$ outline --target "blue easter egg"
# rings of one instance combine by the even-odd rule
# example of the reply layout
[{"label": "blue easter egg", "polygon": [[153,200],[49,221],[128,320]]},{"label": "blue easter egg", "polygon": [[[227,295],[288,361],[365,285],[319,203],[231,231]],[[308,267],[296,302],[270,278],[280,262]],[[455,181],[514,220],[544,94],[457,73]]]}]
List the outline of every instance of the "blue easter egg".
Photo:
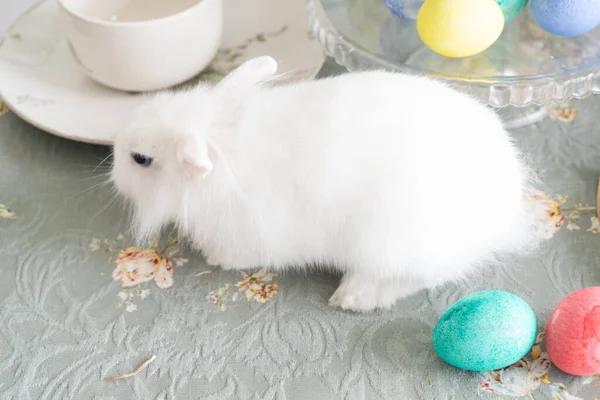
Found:
[{"label": "blue easter egg", "polygon": [[591,30],[600,24],[600,0],[531,0],[530,5],[531,14],[534,20],[541,28],[550,33],[558,36],[569,37],[583,34]]},{"label": "blue easter egg", "polygon": [[513,19],[521,12],[528,2],[528,0],[495,0],[500,7],[504,15],[505,23]]},{"label": "blue easter egg", "polygon": [[395,15],[400,18],[413,21],[416,20],[419,10],[425,0],[383,0],[383,2],[388,9]]},{"label": "blue easter egg", "polygon": [[473,293],[461,299],[446,310],[437,323],[432,336],[433,348],[440,358],[447,363],[461,369],[473,371],[485,371],[503,368],[512,364],[519,360],[529,352],[535,341],[537,332],[537,320],[533,311],[527,303],[518,296],[504,291],[492,290]]}]

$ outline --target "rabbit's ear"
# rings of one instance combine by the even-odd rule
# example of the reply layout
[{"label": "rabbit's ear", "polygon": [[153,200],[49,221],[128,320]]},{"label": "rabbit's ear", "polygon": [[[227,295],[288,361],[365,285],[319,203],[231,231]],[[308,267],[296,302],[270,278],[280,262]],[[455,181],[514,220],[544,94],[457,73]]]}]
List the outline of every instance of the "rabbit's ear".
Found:
[{"label": "rabbit's ear", "polygon": [[183,169],[189,173],[205,178],[213,169],[213,164],[209,156],[208,145],[196,135],[189,134],[182,137],[178,145],[177,157],[179,162]]},{"label": "rabbit's ear", "polygon": [[217,89],[229,93],[233,96],[243,96],[252,88],[268,80],[273,77],[277,70],[277,63],[272,57],[266,56],[251,59],[243,63],[231,72],[217,84]]},{"label": "rabbit's ear", "polygon": [[237,131],[236,125],[240,122],[249,98],[254,89],[273,78],[277,70],[277,63],[272,57],[266,56],[251,59],[243,63],[224,78],[215,87],[215,92],[220,110],[218,123],[228,131],[232,133]]}]

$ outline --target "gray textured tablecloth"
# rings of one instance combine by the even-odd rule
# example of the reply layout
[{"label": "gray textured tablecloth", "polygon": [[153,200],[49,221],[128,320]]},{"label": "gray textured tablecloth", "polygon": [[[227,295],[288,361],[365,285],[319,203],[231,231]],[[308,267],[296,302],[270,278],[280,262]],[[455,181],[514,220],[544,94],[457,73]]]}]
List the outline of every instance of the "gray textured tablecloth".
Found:
[{"label": "gray textured tablecloth", "polygon": [[[565,296],[580,287],[600,285],[600,228],[593,211],[600,168],[600,145],[597,118],[600,113],[600,98],[576,103],[577,118],[568,123],[575,109],[556,110],[554,118],[514,132],[517,142],[534,158],[547,184],[545,205],[549,208],[548,240],[537,255],[511,260],[506,266],[485,270],[481,277],[459,285],[453,284],[400,301],[393,310],[362,315],[328,308],[327,301],[340,278],[320,273],[271,275],[259,271],[248,275],[209,269],[196,255],[167,238],[144,249],[131,248],[126,236],[127,216],[122,203],[110,203],[111,187],[103,183],[107,163],[95,169],[110,149],[64,140],[37,130],[7,111],[0,118],[0,281],[0,399],[289,399],[455,399],[527,397],[538,399],[590,399],[600,396],[600,379],[569,377],[550,365],[541,342],[522,361],[504,370],[479,374],[463,372],[443,364],[433,353],[430,334],[440,314],[452,303],[472,291],[496,288],[514,292],[530,303],[539,318],[541,331],[553,307]],[[138,285],[123,289],[120,282],[132,259],[147,265],[133,278]],[[136,376],[112,382],[106,377],[131,372],[154,355],[156,359]],[[172,263],[173,283],[168,270]]]}]

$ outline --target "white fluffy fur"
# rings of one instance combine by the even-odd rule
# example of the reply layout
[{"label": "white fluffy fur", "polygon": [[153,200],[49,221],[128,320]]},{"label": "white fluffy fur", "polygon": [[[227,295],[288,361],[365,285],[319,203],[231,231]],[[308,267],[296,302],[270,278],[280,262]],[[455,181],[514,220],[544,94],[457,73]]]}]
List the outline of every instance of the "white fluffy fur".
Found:
[{"label": "white fluffy fur", "polygon": [[[499,254],[518,251],[536,240],[535,216],[528,211],[523,197],[529,189],[529,172],[496,114],[476,101],[430,79],[383,72],[354,73],[328,79],[274,87],[263,83],[276,71],[273,59],[264,57],[246,63],[214,88],[200,86],[186,93],[161,93],[139,108],[116,140],[113,178],[119,191],[134,203],[137,232],[142,237],[154,236],[170,221],[204,253],[209,264],[238,269],[266,266],[274,269],[315,264],[343,270],[343,282],[330,300],[333,305],[364,311],[393,305],[397,299],[457,278]],[[134,163],[130,156],[131,151],[155,158],[147,169]],[[208,159],[212,169],[203,169]]]}]

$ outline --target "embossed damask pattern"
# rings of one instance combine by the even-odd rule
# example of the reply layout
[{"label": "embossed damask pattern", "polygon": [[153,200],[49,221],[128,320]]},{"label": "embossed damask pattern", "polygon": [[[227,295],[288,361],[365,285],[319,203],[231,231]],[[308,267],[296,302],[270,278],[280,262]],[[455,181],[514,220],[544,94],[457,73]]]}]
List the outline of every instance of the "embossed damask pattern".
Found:
[{"label": "embossed damask pattern", "polygon": [[[594,204],[600,167],[599,128],[593,125],[600,109],[600,98],[576,103],[577,117],[571,122],[549,120],[513,133],[538,166],[548,186],[542,189],[554,197],[559,215],[552,223],[559,227],[537,255],[506,260],[505,266],[487,269],[468,281],[417,294],[398,303],[393,310],[362,315],[330,308],[326,303],[340,278],[319,272],[245,275],[213,269],[187,248],[143,253],[118,253],[132,244],[120,234],[127,231],[126,211],[120,202],[109,203],[111,188],[104,183],[105,166],[94,170],[110,149],[71,142],[48,135],[24,123],[9,111],[0,117],[0,365],[0,399],[314,399],[408,399],[487,398],[526,396],[537,399],[590,399],[600,396],[600,379],[569,377],[550,365],[543,350],[542,336],[528,357],[509,369],[481,374],[462,372],[443,364],[432,351],[430,335],[439,315],[453,302],[474,290],[503,289],[516,293],[530,303],[538,315],[541,329],[552,309],[565,295],[584,286],[600,285],[600,238],[584,203]],[[142,279],[125,263],[143,257],[157,265]],[[132,371],[154,354],[157,359],[137,376],[114,382],[105,381],[107,377]],[[225,308],[215,299],[217,293],[228,284],[229,296]],[[120,286],[126,278],[134,283],[130,292]],[[172,264],[172,285],[168,279],[168,263]],[[107,242],[115,252],[102,250]],[[241,294],[232,302],[234,291]]]}]

